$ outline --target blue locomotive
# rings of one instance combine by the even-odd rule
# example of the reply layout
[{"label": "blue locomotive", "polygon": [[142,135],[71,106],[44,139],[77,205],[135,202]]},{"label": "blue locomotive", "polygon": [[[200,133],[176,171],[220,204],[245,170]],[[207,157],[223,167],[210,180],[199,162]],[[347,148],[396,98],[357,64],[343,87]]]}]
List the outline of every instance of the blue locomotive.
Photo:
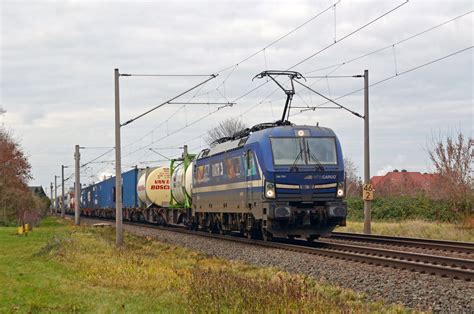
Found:
[{"label": "blue locomotive", "polygon": [[312,240],[333,230],[337,225],[344,226],[348,208],[343,200],[345,194],[343,157],[340,144],[334,132],[326,127],[262,124],[245,131],[231,139],[224,139],[211,148],[202,151],[195,160],[192,196],[192,212],[194,223],[201,227],[219,231],[239,231],[250,237],[261,237],[265,239],[272,237],[298,237]]}]

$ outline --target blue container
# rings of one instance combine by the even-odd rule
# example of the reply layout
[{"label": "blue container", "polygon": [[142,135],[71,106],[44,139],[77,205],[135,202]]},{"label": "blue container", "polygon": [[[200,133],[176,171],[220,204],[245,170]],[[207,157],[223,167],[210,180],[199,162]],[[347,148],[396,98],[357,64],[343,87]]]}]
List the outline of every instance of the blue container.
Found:
[{"label": "blue container", "polygon": [[[136,190],[137,182],[138,178],[138,169],[133,169],[122,174],[122,208],[134,208],[138,207],[138,198]],[[115,176],[110,178],[96,184],[96,197],[97,201],[96,203],[98,208],[115,208]]]},{"label": "blue container", "polygon": [[101,182],[97,183],[97,188],[96,192],[97,198],[96,204],[97,202],[97,207],[102,209],[107,208],[114,208],[115,206],[115,193],[114,189],[115,185],[115,177],[111,177],[111,178],[105,180]]},{"label": "blue container", "polygon": [[96,199],[96,195],[95,191],[96,189],[96,185],[94,184],[83,188],[81,191],[80,207],[82,208],[86,208],[90,209],[92,208],[96,208],[95,199]]},{"label": "blue container", "polygon": [[136,168],[122,174],[122,196],[123,208],[138,208],[137,182],[138,184],[138,169]]}]

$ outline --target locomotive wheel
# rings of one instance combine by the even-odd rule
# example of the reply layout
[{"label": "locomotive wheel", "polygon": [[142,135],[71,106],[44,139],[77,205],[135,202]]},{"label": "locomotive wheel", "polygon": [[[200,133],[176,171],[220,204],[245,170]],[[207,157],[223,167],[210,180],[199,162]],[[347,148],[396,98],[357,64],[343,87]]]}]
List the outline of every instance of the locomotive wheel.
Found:
[{"label": "locomotive wheel", "polygon": [[259,235],[258,229],[252,228],[251,229],[246,231],[246,237],[249,239],[258,239],[260,234]]},{"label": "locomotive wheel", "polygon": [[319,238],[319,235],[312,235],[306,238],[308,242],[313,242]]},{"label": "locomotive wheel", "polygon": [[261,236],[263,241],[272,241],[273,239],[273,235],[269,232],[265,230],[267,229],[262,228],[261,231]]},{"label": "locomotive wheel", "polygon": [[245,235],[247,238],[247,239],[251,240],[249,239],[253,239],[253,234],[252,230],[248,230],[250,231],[246,231],[245,234]]}]

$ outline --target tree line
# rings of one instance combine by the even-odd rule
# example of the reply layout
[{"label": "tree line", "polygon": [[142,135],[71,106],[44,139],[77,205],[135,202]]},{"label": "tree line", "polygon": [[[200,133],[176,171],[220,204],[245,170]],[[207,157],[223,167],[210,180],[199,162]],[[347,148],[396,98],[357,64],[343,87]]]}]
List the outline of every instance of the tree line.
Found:
[{"label": "tree line", "polygon": [[12,132],[0,126],[0,224],[5,225],[10,225],[16,222],[20,224],[27,222],[34,222],[41,216],[46,213],[50,203],[48,198],[41,198],[31,192],[28,186],[28,182],[32,179],[31,166],[26,156],[19,143],[14,137]]}]

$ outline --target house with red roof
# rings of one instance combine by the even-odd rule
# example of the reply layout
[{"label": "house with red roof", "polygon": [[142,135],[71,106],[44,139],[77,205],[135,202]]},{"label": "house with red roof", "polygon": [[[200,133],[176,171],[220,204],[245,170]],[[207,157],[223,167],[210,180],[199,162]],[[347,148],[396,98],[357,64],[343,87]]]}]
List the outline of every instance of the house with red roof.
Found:
[{"label": "house with red roof", "polygon": [[434,189],[437,176],[436,174],[432,174],[416,172],[409,172],[404,169],[400,171],[396,169],[394,171],[390,172],[383,176],[374,176],[371,180],[377,195],[382,196],[414,195],[422,193],[430,193]]}]

